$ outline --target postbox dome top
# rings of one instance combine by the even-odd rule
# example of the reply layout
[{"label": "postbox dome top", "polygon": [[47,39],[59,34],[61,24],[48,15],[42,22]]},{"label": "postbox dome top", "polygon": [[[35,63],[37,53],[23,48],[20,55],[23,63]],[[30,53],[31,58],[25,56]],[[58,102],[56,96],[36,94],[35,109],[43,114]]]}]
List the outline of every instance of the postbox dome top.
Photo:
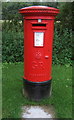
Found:
[{"label": "postbox dome top", "polygon": [[19,12],[25,15],[25,16],[28,15],[51,15],[55,16],[59,13],[59,9],[53,8],[54,7],[42,6],[28,6],[30,7],[26,7],[19,9]]}]

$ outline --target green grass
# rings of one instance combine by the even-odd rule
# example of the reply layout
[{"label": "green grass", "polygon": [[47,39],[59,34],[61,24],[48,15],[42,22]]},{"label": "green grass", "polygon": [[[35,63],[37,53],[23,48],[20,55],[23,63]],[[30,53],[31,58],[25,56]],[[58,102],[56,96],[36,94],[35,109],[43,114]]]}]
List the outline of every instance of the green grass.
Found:
[{"label": "green grass", "polygon": [[37,102],[31,101],[26,98],[22,96],[22,89],[23,83],[22,85],[23,68],[23,63],[18,63],[14,64],[3,64],[3,86],[2,90],[3,94],[3,118],[20,118],[21,116],[21,107],[24,105],[50,105],[52,104],[55,109],[56,113],[56,117],[59,118],[71,118],[72,116],[72,67],[67,65],[65,66],[57,65],[53,65],[53,71],[52,69],[53,73],[52,88],[53,89],[52,93],[52,97],[47,99],[41,100],[43,101]]},{"label": "green grass", "polygon": [[2,117],[2,64],[0,62],[0,120]]}]

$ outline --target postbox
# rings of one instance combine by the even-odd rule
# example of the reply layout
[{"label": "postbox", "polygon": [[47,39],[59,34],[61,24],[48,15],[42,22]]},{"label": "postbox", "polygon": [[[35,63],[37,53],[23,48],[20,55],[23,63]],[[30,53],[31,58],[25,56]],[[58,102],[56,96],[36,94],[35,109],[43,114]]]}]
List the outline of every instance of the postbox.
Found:
[{"label": "postbox", "polygon": [[32,6],[30,7],[26,7],[19,10],[19,12],[23,15],[24,23],[24,74],[23,78],[24,88],[24,94],[25,92],[27,97],[28,96],[31,100],[35,100],[37,101],[50,96],[51,92],[51,88],[52,74],[52,53],[53,43],[54,25],[54,21],[55,17],[59,12],[59,10],[55,8],[44,6]]}]

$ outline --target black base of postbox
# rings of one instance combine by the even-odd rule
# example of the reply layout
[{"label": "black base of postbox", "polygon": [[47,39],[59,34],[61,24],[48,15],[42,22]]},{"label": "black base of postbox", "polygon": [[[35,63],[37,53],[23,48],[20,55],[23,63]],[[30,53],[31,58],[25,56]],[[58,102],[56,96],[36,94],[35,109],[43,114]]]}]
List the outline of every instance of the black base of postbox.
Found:
[{"label": "black base of postbox", "polygon": [[45,82],[31,82],[25,79],[23,79],[23,85],[24,83],[23,91],[23,95],[27,97],[32,100],[36,101],[40,101],[41,99],[46,98],[51,96],[51,80],[49,80]]}]

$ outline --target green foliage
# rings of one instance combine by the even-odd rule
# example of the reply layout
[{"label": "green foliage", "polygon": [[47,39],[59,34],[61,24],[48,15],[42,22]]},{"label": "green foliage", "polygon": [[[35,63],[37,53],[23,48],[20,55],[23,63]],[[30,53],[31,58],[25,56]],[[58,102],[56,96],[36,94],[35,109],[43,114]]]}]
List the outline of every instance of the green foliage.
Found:
[{"label": "green foliage", "polygon": [[12,31],[3,31],[2,36],[3,41],[2,44],[2,52],[3,50],[2,55],[3,53],[2,58],[3,62],[16,62],[23,61],[23,32],[17,31],[19,32],[14,31],[10,32]]},{"label": "green foliage", "polygon": [[[61,29],[68,28],[68,29],[71,29],[72,28],[72,23],[74,22],[72,21],[72,12],[74,12],[74,9],[73,8],[74,8],[73,5],[74,5],[74,2],[60,2],[58,3],[58,7],[60,11],[59,15],[57,16],[57,18],[61,23],[60,23],[61,24]],[[72,10],[73,9],[73,10]]]},{"label": "green foliage", "polygon": [[[71,31],[72,23],[72,12],[74,12],[74,10],[72,10],[74,2],[70,3],[62,2],[64,3],[58,2],[60,3],[56,2],[15,2],[15,5],[14,2],[10,2],[6,3],[6,2],[2,4],[3,9],[2,10],[2,14],[3,20],[6,22],[3,22],[3,27],[2,25],[3,31],[3,36],[2,34],[3,40],[3,49],[2,47],[3,53],[3,62],[18,62],[23,61],[23,20],[22,15],[19,14],[19,10],[20,8],[35,5],[43,5],[58,8],[60,9],[60,14],[56,17],[55,28],[54,40],[53,49],[53,64],[66,64],[70,65],[71,63],[71,59],[73,59],[72,56],[72,46],[73,48],[72,41],[72,29]],[[56,22],[58,21],[59,23]],[[7,20],[9,21],[6,21]]]},{"label": "green foliage", "polygon": [[71,64],[72,52],[72,30],[67,31],[69,30],[68,29],[64,29],[62,32],[62,33],[56,30],[58,29],[55,29],[55,30],[54,38],[53,51],[53,64]]},{"label": "green foliage", "polygon": [[7,2],[9,3],[4,2],[2,5],[2,19],[5,20],[13,20],[17,22],[19,18],[20,20],[22,17],[19,13],[19,9],[25,7],[33,5],[31,4],[33,3],[21,2],[15,2],[15,5],[14,2]]},{"label": "green foliage", "polygon": [[[2,52],[3,50],[3,62],[18,62],[23,61],[23,38],[24,40],[23,36],[24,36],[22,31],[19,29],[17,32],[14,28],[12,31],[8,31],[4,30],[3,33],[2,37],[3,41],[2,43],[3,45]],[[72,32],[70,29],[68,32],[68,29],[63,30],[62,32],[58,32],[58,31],[59,30],[55,29],[54,39],[53,50],[53,64],[71,64],[72,50]]]},{"label": "green foliage", "polygon": [[60,11],[59,15],[56,17],[58,19],[55,19],[61,21],[61,29],[63,29],[67,27],[69,29],[73,28],[72,27],[73,22],[71,21],[73,21],[72,18],[72,13],[74,13],[74,8],[73,10],[74,6],[73,8],[74,4],[74,2],[15,2],[15,5],[14,2],[4,2],[2,5],[2,19],[5,20],[10,20],[8,21],[13,20],[11,21],[15,23],[15,24],[20,20],[22,20],[22,16],[23,15],[19,14],[19,9],[24,7],[36,5],[42,5],[52,7],[58,8]]},{"label": "green foliage", "polygon": [[4,20],[6,21],[3,21],[2,28],[4,31],[13,31],[18,32],[20,28],[20,31],[23,31],[23,22],[21,21],[17,22],[17,23],[12,20],[10,21],[8,20],[9,21]]},{"label": "green foliage", "polygon": [[19,13],[19,9],[23,8],[24,7],[32,6],[35,5],[33,6],[38,5],[42,5],[46,6],[57,7],[57,2],[15,2],[15,5],[14,2],[7,2],[9,3],[4,2],[2,5],[2,9],[3,7],[2,12],[2,16],[3,20],[10,20],[19,21],[17,20],[22,18],[22,17]]}]

